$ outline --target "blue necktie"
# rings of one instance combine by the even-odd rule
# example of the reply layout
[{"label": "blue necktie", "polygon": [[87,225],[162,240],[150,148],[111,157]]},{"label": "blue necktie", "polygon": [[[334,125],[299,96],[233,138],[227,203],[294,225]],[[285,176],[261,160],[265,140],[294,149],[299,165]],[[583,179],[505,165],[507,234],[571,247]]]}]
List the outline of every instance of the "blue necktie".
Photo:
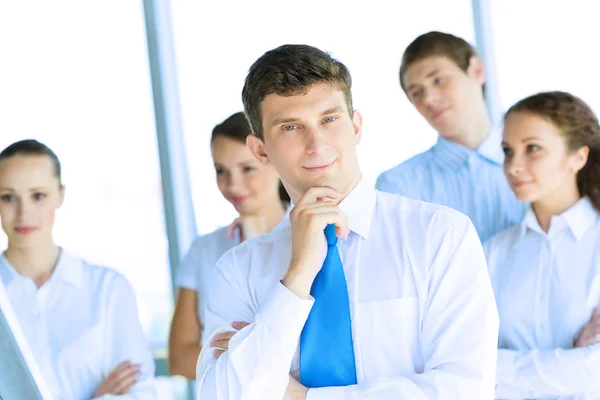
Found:
[{"label": "blue necktie", "polygon": [[301,383],[307,387],[312,388],[335,386],[344,386],[356,384],[356,376],[349,303],[347,285],[339,253],[336,244],[335,225],[331,224],[325,228],[325,234],[327,241],[327,254],[322,268],[317,275],[311,288],[311,294],[315,301],[301,334],[300,343],[300,375]]}]

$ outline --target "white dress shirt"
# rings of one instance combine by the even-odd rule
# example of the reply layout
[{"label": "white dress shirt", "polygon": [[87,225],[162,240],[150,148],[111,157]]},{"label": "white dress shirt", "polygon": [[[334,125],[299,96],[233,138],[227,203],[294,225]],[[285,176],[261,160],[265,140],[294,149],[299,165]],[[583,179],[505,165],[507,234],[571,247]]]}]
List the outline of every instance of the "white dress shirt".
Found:
[{"label": "white dress shirt", "polygon": [[20,325],[37,361],[47,383],[57,400],[89,400],[107,375],[123,361],[141,364],[141,377],[127,395],[117,396],[110,395],[102,396],[101,399],[156,399],[154,380],[154,362],[139,321],[134,293],[130,285],[120,273],[112,269],[88,264],[61,249],[59,261],[49,280],[38,289],[32,280],[17,273],[3,255],[0,259],[0,275]]},{"label": "white dress shirt", "polygon": [[[363,179],[339,205],[348,219],[351,232],[348,239],[337,241],[348,285],[357,378],[357,385],[309,389],[308,399],[453,399],[489,399],[493,398],[497,340],[498,317],[483,252],[476,231],[467,217],[452,209],[377,191]],[[252,323],[232,337],[228,350],[217,361],[208,347],[204,348],[199,359],[197,377],[199,400],[282,400],[291,373],[298,378],[299,337],[315,300],[299,298],[281,284],[291,261],[291,230],[288,218],[268,234],[246,241],[224,255],[219,261],[212,280],[206,313],[207,329],[211,337],[218,332],[231,329],[232,321],[246,321]]]},{"label": "white dress shirt", "polygon": [[572,348],[583,326],[589,321],[595,307],[600,305],[600,213],[594,209],[588,198],[583,198],[560,216],[553,216],[548,233],[542,231],[533,211],[529,209],[523,222],[495,236],[484,244],[500,316],[499,346],[496,397],[500,399],[564,398],[583,399],[600,399],[600,344],[579,348]]},{"label": "white dress shirt", "polygon": [[204,318],[203,311],[205,307],[211,278],[218,260],[226,252],[240,243],[239,230],[235,229],[235,234],[233,238],[229,240],[227,232],[229,227],[222,227],[211,233],[199,237],[195,239],[186,255],[183,259],[176,276],[176,286],[196,291],[198,296],[198,317],[203,327],[204,325]]}]

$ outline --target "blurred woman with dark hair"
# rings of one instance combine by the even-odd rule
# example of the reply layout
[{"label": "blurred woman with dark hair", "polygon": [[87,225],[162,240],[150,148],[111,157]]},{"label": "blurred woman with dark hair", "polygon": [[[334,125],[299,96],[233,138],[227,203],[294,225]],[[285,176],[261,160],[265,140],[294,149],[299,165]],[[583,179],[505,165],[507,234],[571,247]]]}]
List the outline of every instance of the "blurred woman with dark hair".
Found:
[{"label": "blurred woman with dark hair", "polygon": [[211,140],[211,147],[218,186],[224,198],[234,206],[239,215],[232,224],[200,237],[195,240],[183,261],[177,274],[176,284],[179,289],[169,340],[169,366],[171,374],[184,376],[193,381],[196,377],[196,365],[202,346],[203,318],[202,314],[213,270],[218,259],[227,251],[245,240],[268,232],[284,218],[290,199],[273,167],[269,165],[263,165],[255,158],[246,145],[246,137],[252,134],[243,112],[237,112],[213,129]]}]

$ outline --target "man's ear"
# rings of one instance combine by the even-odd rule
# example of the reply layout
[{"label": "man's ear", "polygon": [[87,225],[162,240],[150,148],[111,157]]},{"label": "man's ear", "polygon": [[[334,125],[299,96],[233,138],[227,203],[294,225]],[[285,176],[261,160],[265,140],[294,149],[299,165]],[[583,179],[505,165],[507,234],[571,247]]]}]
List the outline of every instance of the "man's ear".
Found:
[{"label": "man's ear", "polygon": [[265,151],[264,144],[262,140],[253,134],[249,134],[246,141],[247,146],[254,156],[263,164],[268,164],[269,160],[268,156]]},{"label": "man's ear", "polygon": [[467,75],[473,78],[481,85],[485,84],[486,78],[486,72],[484,64],[481,58],[477,56],[472,56],[469,62],[469,65],[467,71]]},{"label": "man's ear", "polygon": [[356,144],[359,144],[361,140],[362,136],[362,117],[361,113],[357,110],[353,111],[352,119],[354,131],[356,139]]}]

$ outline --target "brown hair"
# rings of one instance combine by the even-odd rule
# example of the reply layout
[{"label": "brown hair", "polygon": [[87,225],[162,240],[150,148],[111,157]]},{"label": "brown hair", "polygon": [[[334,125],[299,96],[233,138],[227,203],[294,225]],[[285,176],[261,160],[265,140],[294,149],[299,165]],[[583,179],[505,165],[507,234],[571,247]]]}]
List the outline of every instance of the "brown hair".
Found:
[{"label": "brown hair", "polygon": [[404,80],[404,76],[409,66],[418,61],[431,56],[443,56],[448,58],[466,73],[470,64],[470,61],[473,56],[478,56],[476,49],[462,38],[446,33],[436,31],[432,31],[419,36],[410,43],[404,52],[399,72],[400,83],[403,90],[407,91]]},{"label": "brown hair", "polygon": [[519,101],[508,110],[505,116],[505,120],[510,114],[518,112],[530,113],[546,120],[556,126],[565,138],[569,151],[575,151],[584,146],[588,146],[589,152],[587,163],[577,174],[577,185],[581,195],[589,197],[596,209],[600,211],[600,127],[598,119],[592,110],[584,101],[569,93],[556,91],[536,94]]},{"label": "brown hair", "polygon": [[[247,120],[245,117],[243,112],[237,112],[229,117],[221,123],[215,126],[211,135],[211,144],[216,137],[223,136],[237,141],[246,144],[246,138],[251,134],[251,130]],[[279,188],[279,196],[282,203],[286,206],[292,202],[282,183],[280,181]]]},{"label": "brown hair", "polygon": [[290,96],[307,93],[312,85],[320,83],[329,83],[334,87],[344,93],[347,107],[351,117],[353,112],[351,89],[352,83],[350,73],[346,66],[324,51],[308,45],[283,45],[265,53],[251,66],[245,81],[242,93],[242,99],[245,113],[253,133],[264,141],[260,106],[265,97],[270,94],[275,94],[283,96]]},{"label": "brown hair", "polygon": [[245,144],[247,136],[251,133],[251,131],[243,112],[237,112],[232,115],[214,127],[211,136],[211,143],[216,137],[223,136],[236,140]]},{"label": "brown hair", "polygon": [[47,156],[52,161],[55,176],[58,178],[59,184],[62,187],[61,172],[61,164],[56,154],[46,145],[34,139],[26,139],[11,144],[0,153],[0,161],[20,155],[25,156]]}]

